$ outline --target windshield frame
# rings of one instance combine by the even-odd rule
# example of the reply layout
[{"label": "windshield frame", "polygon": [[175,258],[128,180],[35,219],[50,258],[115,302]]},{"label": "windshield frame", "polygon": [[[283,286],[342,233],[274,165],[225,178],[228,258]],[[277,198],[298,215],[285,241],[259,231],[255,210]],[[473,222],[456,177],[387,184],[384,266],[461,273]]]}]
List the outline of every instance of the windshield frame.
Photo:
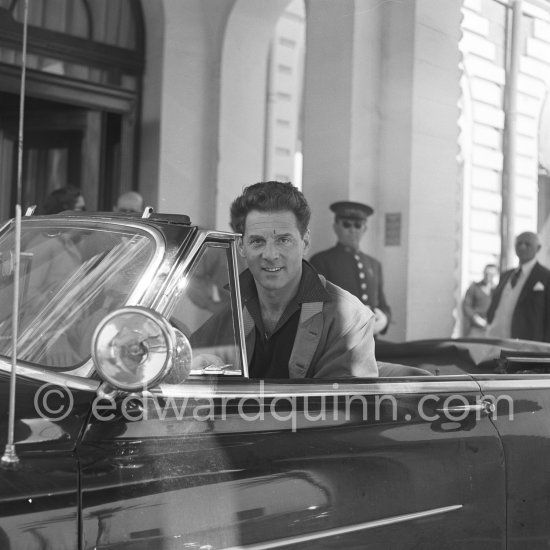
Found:
[{"label": "windshield frame", "polygon": [[[116,231],[118,227],[122,230],[135,230],[136,233],[144,235],[152,240],[154,248],[151,258],[141,275],[134,289],[128,296],[124,305],[136,305],[140,304],[153,282],[166,254],[167,245],[166,240],[162,232],[150,224],[124,219],[109,218],[102,216],[93,217],[89,215],[78,217],[73,215],[69,216],[46,216],[26,217],[22,219],[22,227],[32,227],[33,232],[40,229],[49,230],[54,226],[60,228],[76,228],[91,231],[97,231],[110,228]],[[85,362],[74,367],[65,369],[54,369],[31,363],[17,358],[18,369],[23,366],[27,369],[35,369],[40,372],[45,372],[71,375],[88,379],[95,370],[90,354]],[[11,358],[3,355],[0,359],[0,371],[11,372]],[[0,237],[9,231],[14,229],[14,220],[10,220],[1,226]]]}]

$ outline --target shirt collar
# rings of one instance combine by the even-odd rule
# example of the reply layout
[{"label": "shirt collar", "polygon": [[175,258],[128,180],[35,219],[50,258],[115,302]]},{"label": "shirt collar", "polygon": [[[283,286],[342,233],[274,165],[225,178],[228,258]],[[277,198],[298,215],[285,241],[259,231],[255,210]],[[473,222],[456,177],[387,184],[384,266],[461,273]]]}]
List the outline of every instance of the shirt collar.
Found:
[{"label": "shirt collar", "polygon": [[521,267],[522,273],[525,277],[529,276],[534,266],[537,261],[536,257],[531,260],[517,267]]},{"label": "shirt collar", "polygon": [[[317,302],[326,302],[331,301],[331,297],[320,280],[317,272],[306,260],[302,260],[302,275],[297,293],[291,301],[298,304]],[[254,298],[257,298],[257,288],[253,276],[248,268],[240,274],[239,279],[242,299],[244,303]]]}]

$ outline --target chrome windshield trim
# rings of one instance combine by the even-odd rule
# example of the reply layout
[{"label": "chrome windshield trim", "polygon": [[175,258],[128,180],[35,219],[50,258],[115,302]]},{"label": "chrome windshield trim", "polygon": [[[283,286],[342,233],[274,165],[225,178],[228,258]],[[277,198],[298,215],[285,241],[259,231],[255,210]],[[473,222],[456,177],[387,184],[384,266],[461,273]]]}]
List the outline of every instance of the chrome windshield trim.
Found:
[{"label": "chrome windshield trim", "polygon": [[[176,288],[180,283],[180,279],[189,271],[190,267],[194,262],[198,253],[205,242],[209,239],[219,239],[227,241],[219,244],[231,245],[228,240],[236,240],[237,234],[200,229],[194,237],[194,241],[189,249],[181,250],[175,262],[177,267],[169,278],[169,282],[164,287],[154,301],[151,307],[163,315],[177,296]],[[182,260],[182,254],[186,255]]]},{"label": "chrome windshield trim", "polygon": [[[73,374],[67,374],[60,372],[54,372],[38,367],[31,367],[18,365],[17,370],[17,375],[36,380],[44,384],[52,384],[82,391],[96,392],[101,382],[96,380],[91,380],[86,378],[82,378]],[[11,363],[3,359],[0,359],[0,370],[7,373],[11,372]]]},{"label": "chrome windshield trim", "polygon": [[241,546],[224,547],[224,550],[267,550],[334,537],[374,528],[383,527],[399,523],[421,519],[433,516],[457,511],[463,508],[463,504],[457,504],[413,513],[390,517],[372,521],[335,528],[308,534],[283,538],[279,540]]},{"label": "chrome windshield trim", "polygon": [[[82,223],[82,227],[96,231],[99,229],[92,227],[99,221],[108,225],[136,229],[147,234],[153,238],[155,245],[154,253],[138,284],[134,290],[128,297],[125,305],[137,305],[145,294],[154,279],[156,273],[160,267],[165,256],[166,248],[164,238],[159,230],[144,224],[133,222],[127,219],[101,218],[90,219],[73,217],[69,218],[57,217],[50,219],[29,217],[22,222],[26,225],[50,227],[51,222],[62,225],[74,225],[75,221]],[[84,364],[78,367],[58,372],[72,376],[88,378],[95,369],[91,356]],[[2,231],[10,224],[11,220],[2,225]],[[57,374],[59,373],[45,369],[44,373]],[[4,361],[0,358],[0,369],[3,370]],[[35,370],[43,371],[42,367],[36,365]],[[18,369],[27,369],[18,364]],[[24,372],[19,370],[20,374]]]},{"label": "chrome windshield trim", "polygon": [[241,360],[243,375],[245,378],[249,378],[248,360],[246,346],[246,336],[244,332],[243,308],[241,307],[242,301],[240,289],[240,284],[238,284],[239,277],[237,253],[237,244],[235,239],[231,244],[231,252],[233,267],[233,274],[236,284],[235,283],[236,294],[235,298],[237,318],[238,318],[238,336],[240,344]]},{"label": "chrome windshield trim", "polygon": [[160,397],[173,397],[207,399],[219,398],[232,399],[294,398],[307,397],[371,395],[421,394],[471,392],[479,393],[479,385],[469,377],[456,376],[454,380],[440,381],[435,376],[423,382],[404,380],[392,382],[387,379],[380,381],[374,379],[370,382],[332,382],[328,381],[308,384],[274,383],[262,381],[253,382],[243,379],[241,381],[216,378],[197,382],[192,384],[185,382],[180,385],[167,385],[162,384],[155,388],[151,388],[151,393]]},{"label": "chrome windshield trim", "polygon": [[505,356],[501,360],[516,363],[523,363],[532,364],[530,363],[549,364],[550,362],[550,356],[542,357],[518,356]]},{"label": "chrome windshield trim", "polygon": [[92,361],[91,357],[81,366],[76,368],[69,371],[63,371],[68,373],[72,376],[78,376],[83,378],[87,378],[94,372],[95,368]]},{"label": "chrome windshield trim", "polygon": [[206,238],[218,239],[227,240],[227,239],[232,240],[236,240],[239,235],[231,232],[227,232],[214,230],[208,230],[202,229],[198,232],[204,234]]}]

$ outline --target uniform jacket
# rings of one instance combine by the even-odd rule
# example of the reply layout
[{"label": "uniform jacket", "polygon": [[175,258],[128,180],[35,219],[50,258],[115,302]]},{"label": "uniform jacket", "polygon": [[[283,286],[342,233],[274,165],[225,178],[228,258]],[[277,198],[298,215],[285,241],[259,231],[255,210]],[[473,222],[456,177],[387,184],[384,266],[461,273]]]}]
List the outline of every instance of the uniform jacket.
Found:
[{"label": "uniform jacket", "polygon": [[[381,309],[388,318],[388,324],[382,333],[386,333],[391,317],[391,311],[384,294],[383,285],[382,267],[380,262],[374,258],[360,251],[354,252],[340,244],[331,248],[313,255],[309,261],[327,280],[351,293],[372,309],[377,308]],[[360,288],[363,281],[366,285],[366,289]],[[360,257],[359,261],[355,260],[354,253]],[[365,275],[364,280],[360,276],[361,272]],[[363,267],[358,268],[359,262]],[[367,298],[363,299],[366,293]]]},{"label": "uniform jacket", "polygon": [[[289,378],[298,378],[377,377],[378,373],[374,352],[374,315],[349,293],[320,277],[330,299],[322,302],[308,302],[302,304],[297,332],[289,362]],[[191,342],[194,347],[216,346],[230,343],[232,338],[231,310],[229,308],[208,320],[191,338]],[[255,338],[254,321],[244,304],[243,316],[247,355],[250,359],[254,353]]]},{"label": "uniform jacket", "polygon": [[[514,310],[511,326],[511,338],[550,342],[550,271],[537,262],[533,267],[531,272],[524,284]],[[494,292],[493,298],[487,314],[488,323],[492,322],[504,288],[515,269],[513,269],[504,272],[497,287]]]}]

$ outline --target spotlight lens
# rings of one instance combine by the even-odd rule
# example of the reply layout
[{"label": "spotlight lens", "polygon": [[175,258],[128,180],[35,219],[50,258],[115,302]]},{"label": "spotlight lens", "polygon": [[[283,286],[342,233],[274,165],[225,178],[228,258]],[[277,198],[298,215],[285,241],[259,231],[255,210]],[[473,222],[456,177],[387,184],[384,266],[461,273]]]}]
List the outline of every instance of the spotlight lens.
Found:
[{"label": "spotlight lens", "polygon": [[173,327],[159,313],[140,307],[125,307],[109,314],[100,322],[94,334],[92,346],[92,355],[96,368],[104,380],[117,388],[129,391],[140,391],[159,382],[174,368],[180,373],[178,378],[184,379],[190,369],[191,357],[191,349],[187,338]]}]

